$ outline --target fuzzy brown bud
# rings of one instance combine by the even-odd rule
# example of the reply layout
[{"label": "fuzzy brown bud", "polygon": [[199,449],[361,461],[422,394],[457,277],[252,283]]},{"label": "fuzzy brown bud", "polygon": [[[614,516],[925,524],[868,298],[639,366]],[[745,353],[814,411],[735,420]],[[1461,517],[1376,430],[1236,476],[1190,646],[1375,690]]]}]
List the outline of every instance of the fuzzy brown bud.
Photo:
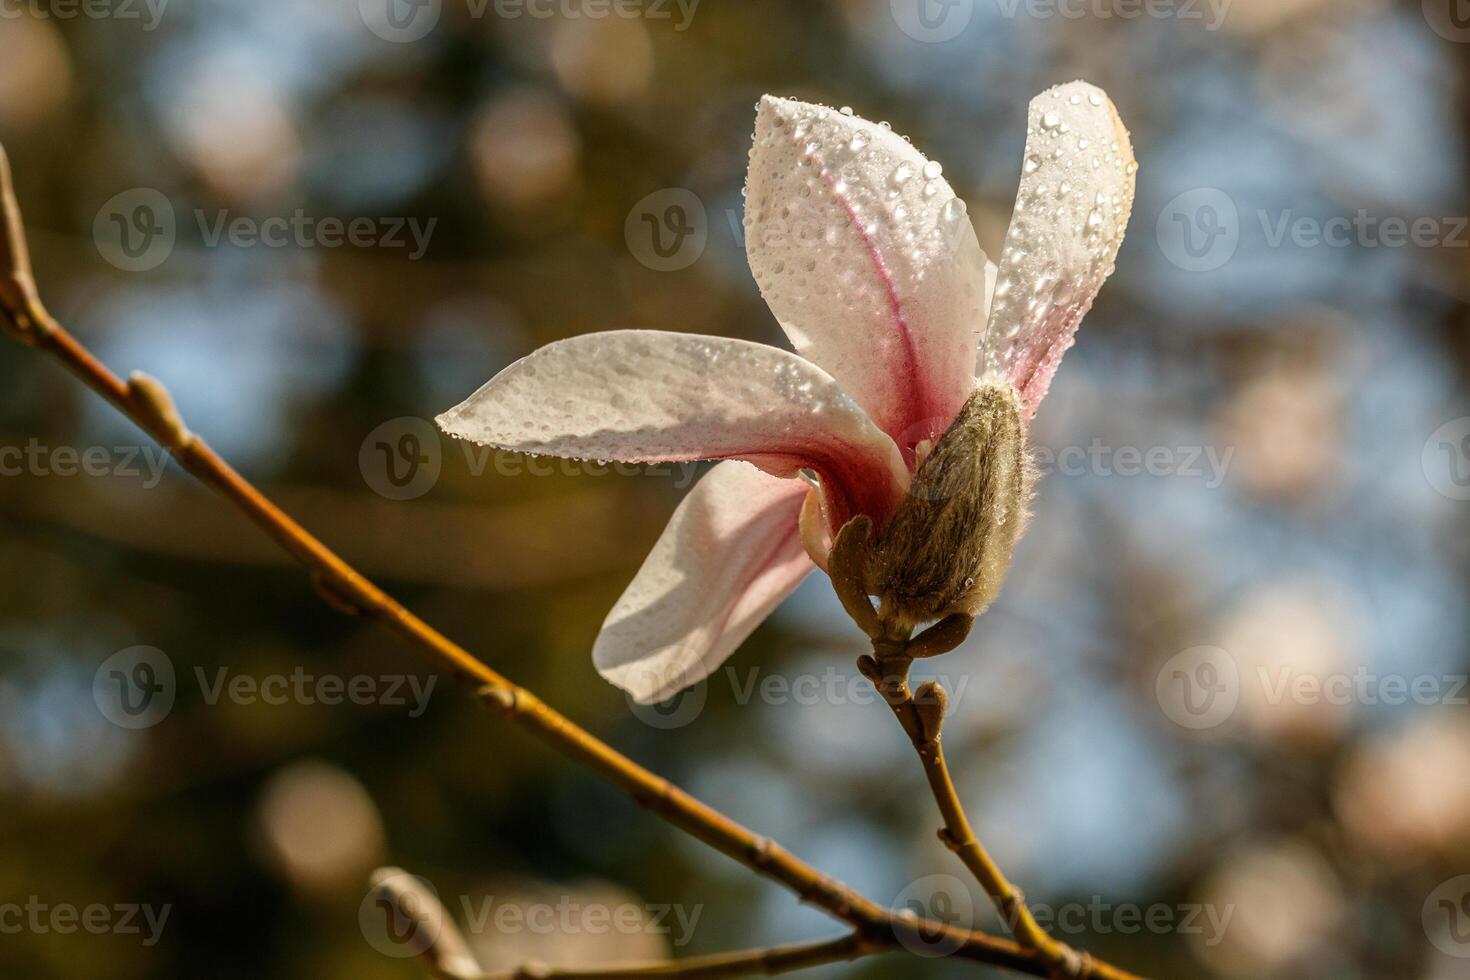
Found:
[{"label": "fuzzy brown bud", "polygon": [[1016,541],[1025,522],[1032,475],[1026,454],[1024,408],[1019,395],[1011,386],[986,385],[975,390],[919,468],[909,492],[871,552],[867,572],[868,590],[881,599],[880,615],[884,621],[906,627],[956,614],[979,615],[996,596],[1004,579]]}]

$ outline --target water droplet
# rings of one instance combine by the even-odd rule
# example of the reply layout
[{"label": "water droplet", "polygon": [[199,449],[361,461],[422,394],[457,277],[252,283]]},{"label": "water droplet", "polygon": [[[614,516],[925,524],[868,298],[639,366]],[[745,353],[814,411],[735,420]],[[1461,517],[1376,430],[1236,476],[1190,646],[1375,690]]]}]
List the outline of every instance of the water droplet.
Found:
[{"label": "water droplet", "polygon": [[941,164],[936,161],[929,161],[924,164],[922,172],[924,177],[928,180],[936,180],[941,174],[943,169]]},{"label": "water droplet", "polygon": [[892,185],[896,187],[900,186],[909,180],[913,174],[913,168],[907,163],[900,163],[890,174],[889,179]]},{"label": "water droplet", "polygon": [[1095,92],[1089,95],[1088,100],[1090,105],[1095,106],[1101,106],[1103,102],[1102,96]]},{"label": "water droplet", "polygon": [[966,208],[964,202],[957,198],[952,198],[944,204],[941,210],[941,218],[945,223],[952,224],[958,221],[966,212]]},{"label": "water droplet", "polygon": [[851,106],[844,105],[839,110],[840,113],[845,116],[852,116],[854,112]]},{"label": "water droplet", "polygon": [[1023,164],[1023,171],[1028,174],[1036,171],[1041,165],[1041,161],[1036,155],[1028,155]]},{"label": "water droplet", "polygon": [[1059,114],[1053,111],[1047,111],[1042,115],[1041,122],[1042,129],[1051,130],[1056,130],[1061,124],[1061,118]]},{"label": "water droplet", "polygon": [[854,152],[859,152],[868,146],[870,139],[868,135],[864,132],[859,131],[853,135],[849,143],[849,148]]}]

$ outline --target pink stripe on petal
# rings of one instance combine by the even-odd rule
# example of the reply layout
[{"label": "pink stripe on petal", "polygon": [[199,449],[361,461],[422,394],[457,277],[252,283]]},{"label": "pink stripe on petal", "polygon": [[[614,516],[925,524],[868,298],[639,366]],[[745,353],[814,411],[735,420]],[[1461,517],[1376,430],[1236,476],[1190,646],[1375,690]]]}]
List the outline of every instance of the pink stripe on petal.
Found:
[{"label": "pink stripe on petal", "polygon": [[767,97],[760,103],[750,160],[745,219],[747,256],[764,298],[799,352],[828,370],[898,444],[910,462],[914,444],[944,431],[973,387],[973,360],[985,317],[985,258],[962,205],[935,165],[893,131],[851,115],[806,103]]}]

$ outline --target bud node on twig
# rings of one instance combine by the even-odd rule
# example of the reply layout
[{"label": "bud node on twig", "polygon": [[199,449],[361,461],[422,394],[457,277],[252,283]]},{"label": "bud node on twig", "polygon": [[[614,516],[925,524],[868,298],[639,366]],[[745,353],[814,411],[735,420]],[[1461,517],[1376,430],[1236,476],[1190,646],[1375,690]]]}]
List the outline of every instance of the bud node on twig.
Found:
[{"label": "bud node on twig", "polygon": [[186,427],[168,390],[161,382],[142,372],[135,372],[129,375],[127,387],[127,398],[139,421],[161,441],[163,445],[177,456],[189,448],[195,438],[194,434]]},{"label": "bud node on twig", "polygon": [[484,684],[477,689],[476,694],[482,700],[506,711],[513,711],[517,705],[517,697],[514,689],[500,684]]},{"label": "bud node on twig", "polygon": [[930,745],[938,742],[941,733],[943,720],[948,706],[948,694],[944,687],[936,681],[927,681],[915,691],[913,700],[920,724],[920,735],[924,745]]},{"label": "bud node on twig", "polygon": [[364,612],[351,597],[338,579],[318,569],[313,569],[309,576],[312,586],[318,594],[333,610],[344,615],[359,616]]}]

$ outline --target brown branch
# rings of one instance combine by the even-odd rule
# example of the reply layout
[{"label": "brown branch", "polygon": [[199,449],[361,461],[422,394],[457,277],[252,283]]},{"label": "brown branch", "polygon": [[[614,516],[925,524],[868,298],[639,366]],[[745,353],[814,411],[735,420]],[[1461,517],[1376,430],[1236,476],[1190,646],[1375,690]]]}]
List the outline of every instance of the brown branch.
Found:
[{"label": "brown branch", "polygon": [[[714,849],[791,890],[801,901],[817,906],[854,929],[868,943],[891,947],[943,938],[959,957],[1046,977],[1051,967],[1038,952],[997,937],[896,913],[822,873],[775,842],[758,835],[612,748],[485,664],[401,605],[282,511],[185,426],[164,386],[139,372],[122,381],[49,315],[40,301],[25,248],[22,224],[4,151],[0,152],[0,328],[52,357],[161,443],[184,469],[230,501],[309,571],[315,586],[334,607],[373,618],[531,733],[615,784],[639,804]],[[1113,980],[1127,980],[1129,973],[1092,963],[1090,976]]]}]

